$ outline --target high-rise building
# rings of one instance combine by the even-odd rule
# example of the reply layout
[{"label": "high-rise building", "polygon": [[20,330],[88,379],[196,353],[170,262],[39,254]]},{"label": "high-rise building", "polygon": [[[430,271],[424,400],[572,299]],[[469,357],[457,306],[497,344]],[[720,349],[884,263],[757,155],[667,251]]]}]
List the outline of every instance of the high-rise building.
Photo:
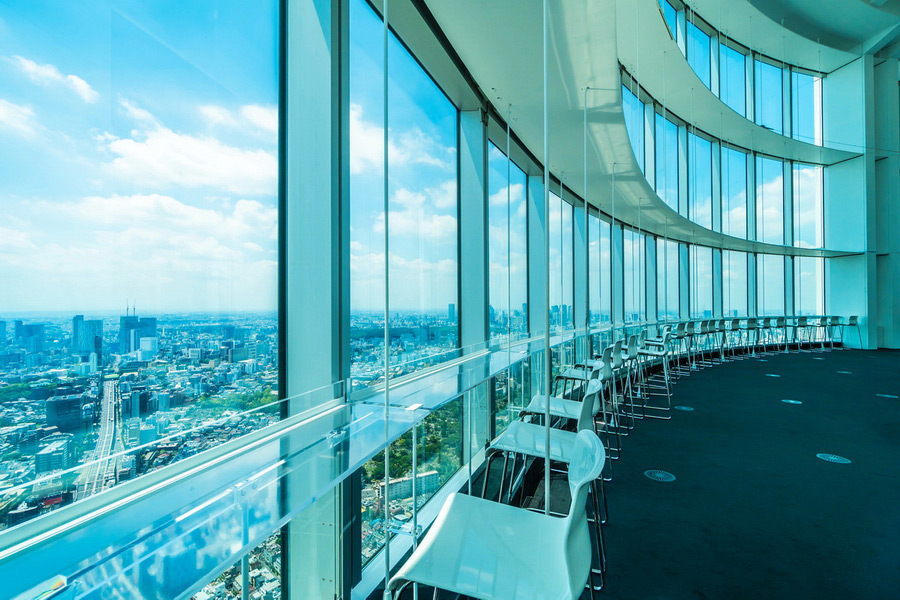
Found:
[{"label": "high-rise building", "polygon": [[46,402],[46,421],[48,426],[55,426],[62,432],[71,433],[80,431],[82,428],[82,395],[69,395],[48,398]]},{"label": "high-rise building", "polygon": [[75,315],[72,321],[72,325],[71,348],[73,353],[81,352],[82,330],[84,322],[84,315]]},{"label": "high-rise building", "polygon": [[153,338],[157,337],[157,318],[139,317],[132,315],[120,316],[120,321],[118,337],[118,348],[120,354],[126,354],[140,349],[140,340],[143,338]]},{"label": "high-rise building", "polygon": [[456,323],[457,318],[456,311],[456,306],[453,302],[448,305],[448,320],[451,324]]},{"label": "high-rise building", "polygon": [[7,340],[7,322],[0,320],[0,345],[4,345]]}]

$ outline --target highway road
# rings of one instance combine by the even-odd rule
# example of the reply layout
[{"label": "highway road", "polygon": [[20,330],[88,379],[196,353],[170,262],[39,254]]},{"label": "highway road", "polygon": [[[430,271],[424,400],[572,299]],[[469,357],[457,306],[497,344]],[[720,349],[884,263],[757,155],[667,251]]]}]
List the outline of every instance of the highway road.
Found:
[{"label": "highway road", "polygon": [[116,460],[108,460],[109,456],[114,453],[122,450],[122,443],[120,438],[117,434],[119,421],[117,411],[121,403],[121,394],[117,380],[106,380],[104,384],[101,406],[100,425],[96,447],[88,458],[88,463],[77,481],[76,492],[76,499],[84,498],[99,492],[115,484],[115,476]]}]

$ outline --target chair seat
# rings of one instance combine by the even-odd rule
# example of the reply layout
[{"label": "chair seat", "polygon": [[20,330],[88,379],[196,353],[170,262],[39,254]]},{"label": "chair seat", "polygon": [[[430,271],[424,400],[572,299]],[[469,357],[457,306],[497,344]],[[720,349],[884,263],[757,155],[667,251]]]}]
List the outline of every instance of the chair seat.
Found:
[{"label": "chair seat", "polygon": [[585,369],[574,367],[566,368],[560,376],[567,379],[574,379],[584,381],[588,380],[591,376],[592,371]]},{"label": "chair seat", "polygon": [[[550,396],[550,415],[554,417],[560,417],[570,419],[578,419],[580,415],[582,407],[582,403],[577,401],[567,400],[562,398]],[[546,414],[547,400],[547,395],[535,395],[523,412],[534,413],[542,415]]]},{"label": "chair seat", "polygon": [[[521,454],[544,459],[545,455],[547,430],[544,426],[515,420],[500,436],[491,443],[490,448],[496,450]],[[573,432],[550,428],[550,459],[556,461],[567,463],[571,462],[574,445],[577,435]]]},{"label": "chair seat", "polygon": [[[434,523],[416,550],[391,581],[408,580],[484,600],[560,600],[573,598],[573,587],[579,594],[587,579],[587,572],[583,581],[570,583],[565,542],[565,520],[455,492],[450,495]],[[576,550],[590,553],[590,546]]]}]

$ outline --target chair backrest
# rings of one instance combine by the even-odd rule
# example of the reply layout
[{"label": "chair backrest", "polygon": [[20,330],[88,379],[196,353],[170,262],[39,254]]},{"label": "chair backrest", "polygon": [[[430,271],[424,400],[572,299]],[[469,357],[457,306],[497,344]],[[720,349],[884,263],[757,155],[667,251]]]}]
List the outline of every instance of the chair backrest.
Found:
[{"label": "chair backrest", "polygon": [[808,325],[808,321],[807,317],[803,316],[797,318],[797,326],[800,327],[805,327]]},{"label": "chair backrest", "polygon": [[591,543],[587,521],[586,504],[588,485],[599,477],[606,462],[606,451],[599,437],[591,430],[586,429],[578,432],[574,445],[568,471],[568,481],[571,497],[570,509],[565,520],[565,552],[572,598],[579,598],[587,578],[591,564]]},{"label": "chair backrest", "polygon": [[601,410],[599,395],[602,385],[599,379],[591,379],[588,383],[582,403],[582,406],[577,423],[577,430],[589,429],[593,431],[593,416]]},{"label": "chair backrest", "polygon": [[686,325],[686,334],[689,335],[693,335],[695,332],[695,324],[693,321],[689,321]]},{"label": "chair backrest", "polygon": [[748,329],[756,329],[757,327],[757,319],[755,318],[748,318],[747,325]]},{"label": "chair backrest", "polygon": [[614,349],[614,345],[609,345],[604,348],[601,357],[602,364],[601,367],[601,380],[606,381],[611,380],[613,376],[612,363],[612,353]]},{"label": "chair backrest", "polygon": [[679,339],[683,338],[685,336],[687,323],[683,322],[677,323],[675,337]]},{"label": "chair backrest", "polygon": [[628,352],[630,359],[637,355],[638,341],[638,336],[633,334],[633,335],[629,336],[628,343]]},{"label": "chair backrest", "polygon": [[732,331],[736,331],[740,329],[740,319],[736,318],[731,320],[731,324],[730,328]]},{"label": "chair backrest", "polygon": [[836,326],[840,325],[840,317],[838,316],[831,316],[829,322],[830,326]]},{"label": "chair backrest", "polygon": [[644,348],[646,344],[645,343],[647,333],[647,329],[642,329],[638,337],[637,347],[640,349]]},{"label": "chair backrest", "polygon": [[786,323],[786,321],[785,317],[781,316],[776,318],[776,327],[785,327]]},{"label": "chair backrest", "polygon": [[850,316],[849,318],[848,325],[851,326],[857,326],[858,324],[858,316]]},{"label": "chair backrest", "polygon": [[614,369],[618,369],[622,367],[624,363],[622,353],[623,340],[617,340],[613,346],[612,359],[613,360],[612,365]]}]

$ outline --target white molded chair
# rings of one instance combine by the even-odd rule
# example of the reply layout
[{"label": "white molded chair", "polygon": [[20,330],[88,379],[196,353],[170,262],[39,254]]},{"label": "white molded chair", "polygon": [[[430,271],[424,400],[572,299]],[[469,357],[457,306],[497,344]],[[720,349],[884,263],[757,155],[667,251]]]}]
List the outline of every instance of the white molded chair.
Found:
[{"label": "white molded chair", "polygon": [[605,460],[605,452],[601,441],[593,431],[583,430],[577,434],[568,474],[568,482],[572,500],[567,517],[555,517],[458,493],[451,494],[431,527],[417,548],[388,584],[387,590],[395,600],[407,583],[416,582],[483,600],[573,600],[579,598],[591,575],[591,544],[586,512],[586,498],[589,484],[600,476]]}]

